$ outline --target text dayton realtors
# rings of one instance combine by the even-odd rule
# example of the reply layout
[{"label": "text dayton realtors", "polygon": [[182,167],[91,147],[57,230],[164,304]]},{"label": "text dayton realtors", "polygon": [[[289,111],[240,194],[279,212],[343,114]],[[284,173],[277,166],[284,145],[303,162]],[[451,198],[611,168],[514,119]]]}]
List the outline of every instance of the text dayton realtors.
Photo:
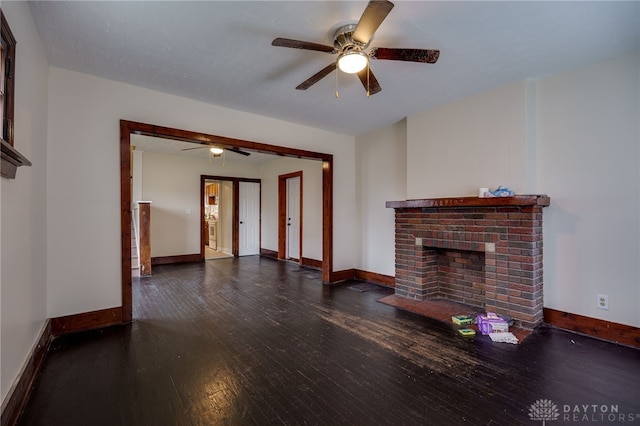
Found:
[{"label": "text dayton realtors", "polygon": [[619,406],[617,405],[599,405],[595,404],[591,405],[569,405],[565,404],[563,407],[563,421],[580,422],[633,422],[636,420],[640,420],[640,414],[632,413],[620,413]]}]

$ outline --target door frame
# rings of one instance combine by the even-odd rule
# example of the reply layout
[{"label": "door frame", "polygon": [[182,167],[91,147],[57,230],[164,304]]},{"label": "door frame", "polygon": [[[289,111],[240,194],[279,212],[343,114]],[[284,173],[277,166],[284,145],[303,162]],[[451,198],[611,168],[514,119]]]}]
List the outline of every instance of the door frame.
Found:
[{"label": "door frame", "polygon": [[303,172],[300,171],[290,173],[281,175],[278,176],[278,259],[284,260],[288,260],[286,256],[287,232],[287,180],[291,178],[300,177],[300,192],[299,209],[300,213],[299,226],[299,248],[298,263],[303,264],[302,250],[303,215]]},{"label": "door frame", "polygon": [[[233,211],[232,216],[232,256],[237,257],[239,253],[239,203],[238,199],[239,195],[239,182],[248,182],[259,183],[261,188],[261,179],[249,178],[243,178],[207,175],[201,175],[200,190],[200,195],[204,194],[205,188],[205,181],[210,180],[223,181],[232,182],[233,192],[233,196],[232,207]],[[205,255],[204,250],[204,225],[201,221],[200,230],[201,239],[200,244],[200,254],[201,260],[204,260]],[[200,217],[204,217],[204,204],[201,202],[200,213]],[[261,220],[261,207],[260,205],[260,222]]]},{"label": "door frame", "polygon": [[122,322],[131,322],[132,316],[131,240],[131,219],[132,193],[130,183],[132,179],[131,168],[131,134],[135,134],[198,143],[205,145],[216,145],[228,149],[233,148],[278,155],[286,157],[309,159],[322,161],[322,215],[323,219],[322,244],[322,281],[326,283],[337,281],[340,277],[333,273],[333,155],[321,153],[214,135],[125,120],[120,120],[120,186],[121,202],[120,206],[121,214],[121,252]]}]

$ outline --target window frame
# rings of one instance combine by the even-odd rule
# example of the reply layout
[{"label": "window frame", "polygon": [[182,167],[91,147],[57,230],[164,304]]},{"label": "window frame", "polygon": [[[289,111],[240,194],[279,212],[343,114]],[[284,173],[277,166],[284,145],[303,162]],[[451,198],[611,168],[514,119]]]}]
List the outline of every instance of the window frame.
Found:
[{"label": "window frame", "polygon": [[3,101],[1,131],[0,137],[11,146],[14,146],[14,111],[15,89],[15,62],[16,41],[3,13],[0,8],[0,17],[1,25],[0,32],[3,48],[2,58],[4,74],[0,80],[4,87],[0,88],[2,92]]}]

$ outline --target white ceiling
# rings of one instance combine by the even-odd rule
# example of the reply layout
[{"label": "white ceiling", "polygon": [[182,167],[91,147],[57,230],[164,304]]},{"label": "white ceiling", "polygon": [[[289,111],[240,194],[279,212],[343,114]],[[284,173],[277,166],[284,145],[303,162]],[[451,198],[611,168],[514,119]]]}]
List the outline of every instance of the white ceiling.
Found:
[{"label": "white ceiling", "polygon": [[50,65],[174,94],[222,106],[350,135],[360,135],[386,126],[414,113],[511,82],[559,73],[640,49],[640,2],[525,2],[395,1],[395,7],[377,31],[371,46],[439,49],[442,53],[436,65],[391,61],[373,61],[371,66],[383,91],[368,99],[357,77],[344,74],[338,75],[339,99],[334,96],[336,79],[333,73],[306,91],[294,90],[297,85],[336,59],[331,54],[270,46],[275,37],[286,37],[330,45],[332,32],[339,24],[358,21],[367,1],[208,1],[186,2],[152,1],[42,1],[29,4]]},{"label": "white ceiling", "polygon": [[194,142],[194,143],[162,138],[143,135],[131,134],[131,144],[137,151],[149,151],[162,153],[172,155],[177,155],[195,158],[206,158],[213,164],[217,166],[225,164],[246,163],[257,165],[279,158],[285,158],[279,156],[242,149],[251,155],[246,156],[230,151],[226,150],[223,156],[215,158],[209,156],[209,146]]}]

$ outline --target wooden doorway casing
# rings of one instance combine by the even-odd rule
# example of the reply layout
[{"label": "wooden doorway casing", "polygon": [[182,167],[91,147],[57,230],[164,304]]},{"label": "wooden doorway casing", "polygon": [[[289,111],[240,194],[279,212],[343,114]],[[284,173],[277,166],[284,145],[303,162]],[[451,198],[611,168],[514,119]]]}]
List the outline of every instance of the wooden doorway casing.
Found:
[{"label": "wooden doorway casing", "polygon": [[131,236],[131,213],[132,197],[131,182],[132,178],[131,169],[131,134],[135,134],[198,143],[205,145],[214,144],[223,148],[234,148],[277,155],[287,157],[309,159],[322,161],[322,220],[323,224],[322,239],[322,280],[326,283],[332,282],[333,256],[333,155],[244,140],[184,130],[125,120],[120,120],[120,177],[121,199],[121,254],[122,322],[128,322],[132,320]]},{"label": "wooden doorway casing", "polygon": [[287,260],[287,194],[287,180],[291,178],[300,177],[300,195],[299,204],[300,202],[299,239],[299,248],[298,263],[303,264],[303,240],[302,236],[303,232],[303,221],[302,217],[303,207],[303,176],[302,171],[295,172],[278,176],[278,259]]},{"label": "wooden doorway casing", "polygon": [[[230,182],[232,183],[233,191],[232,209],[233,213],[232,224],[232,256],[238,256],[239,252],[239,244],[238,240],[239,230],[239,205],[238,201],[239,193],[239,182],[252,182],[261,183],[261,179],[228,177],[223,176],[201,175],[200,190],[200,194],[204,194],[205,186],[206,181],[210,181],[210,180]],[[201,246],[200,255],[202,261],[205,258],[204,247],[203,224],[201,221],[200,240],[200,248]],[[200,217],[204,217],[204,206],[201,202]]]}]

